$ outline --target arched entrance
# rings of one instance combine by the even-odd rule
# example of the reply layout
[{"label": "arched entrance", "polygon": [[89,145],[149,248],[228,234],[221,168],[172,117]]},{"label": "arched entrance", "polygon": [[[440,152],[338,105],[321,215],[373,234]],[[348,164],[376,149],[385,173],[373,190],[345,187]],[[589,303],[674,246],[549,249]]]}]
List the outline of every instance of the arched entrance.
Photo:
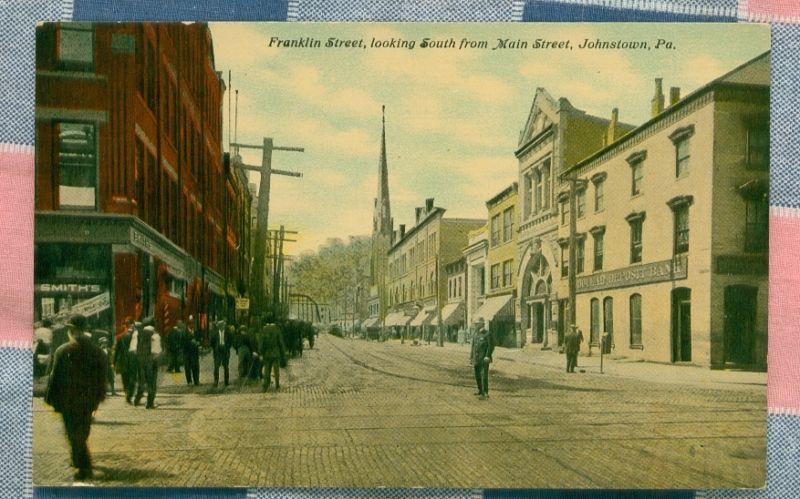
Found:
[{"label": "arched entrance", "polygon": [[552,281],[550,273],[550,268],[547,261],[540,252],[532,256],[523,274],[521,317],[524,334],[530,339],[531,343],[546,343],[546,336],[547,328],[550,322],[550,308],[549,299]]}]

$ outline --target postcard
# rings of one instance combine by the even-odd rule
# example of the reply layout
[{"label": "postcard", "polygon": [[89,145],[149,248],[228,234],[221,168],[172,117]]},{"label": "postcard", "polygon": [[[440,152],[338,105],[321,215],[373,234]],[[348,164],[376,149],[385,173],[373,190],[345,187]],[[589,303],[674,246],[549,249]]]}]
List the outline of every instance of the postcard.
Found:
[{"label": "postcard", "polygon": [[765,484],[770,64],[769,27],[751,24],[419,24],[189,23],[43,23],[37,27],[33,477],[35,485],[164,486],[678,489],[759,488]]}]

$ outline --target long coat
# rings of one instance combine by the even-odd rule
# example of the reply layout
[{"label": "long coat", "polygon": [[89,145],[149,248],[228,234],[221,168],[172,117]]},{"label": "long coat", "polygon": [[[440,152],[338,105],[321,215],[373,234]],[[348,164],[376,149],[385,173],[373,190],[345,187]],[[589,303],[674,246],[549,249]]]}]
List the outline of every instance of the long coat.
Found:
[{"label": "long coat", "polygon": [[268,324],[263,327],[259,340],[259,350],[263,358],[268,359],[276,359],[286,357],[286,348],[280,328],[274,324]]},{"label": "long coat", "polygon": [[492,353],[493,355],[494,345],[491,336],[484,328],[474,335],[472,341],[470,359],[470,363],[473,365],[477,365],[483,363],[485,358],[491,359]]},{"label": "long coat", "polygon": [[63,413],[90,413],[96,410],[100,403],[105,399],[106,385],[106,356],[92,341],[89,337],[82,335],[77,337],[75,342],[68,342],[57,349],[55,353],[52,373],[49,380],[45,397],[45,402],[53,407],[56,412]]}]

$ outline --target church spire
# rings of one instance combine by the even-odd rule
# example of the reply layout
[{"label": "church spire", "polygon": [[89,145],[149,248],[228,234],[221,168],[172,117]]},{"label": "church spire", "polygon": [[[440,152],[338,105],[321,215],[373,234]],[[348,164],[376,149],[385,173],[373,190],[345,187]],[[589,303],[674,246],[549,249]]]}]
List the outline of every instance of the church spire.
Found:
[{"label": "church spire", "polygon": [[382,108],[382,122],[381,145],[379,164],[377,194],[373,219],[374,223],[374,234],[390,235],[392,231],[389,190],[387,157],[386,152],[386,143],[385,104]]}]

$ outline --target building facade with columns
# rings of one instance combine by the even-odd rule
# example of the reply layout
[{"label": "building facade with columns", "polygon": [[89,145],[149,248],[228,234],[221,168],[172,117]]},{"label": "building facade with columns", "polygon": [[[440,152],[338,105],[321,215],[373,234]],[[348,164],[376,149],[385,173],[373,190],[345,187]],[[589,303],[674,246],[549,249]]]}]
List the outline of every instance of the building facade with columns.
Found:
[{"label": "building facade with columns", "polygon": [[[651,361],[695,364],[713,368],[736,367],[765,369],[767,345],[769,124],[769,53],[765,53],[682,98],[674,87],[666,109],[660,80],[656,81],[652,119],[576,164],[567,172],[586,184],[587,200],[576,221],[577,261],[569,262],[569,202],[560,202],[560,219],[557,228],[561,266],[576,266],[576,322],[593,348]],[[552,277],[558,297],[569,295],[568,280],[563,272]]]},{"label": "building facade with columns", "polygon": [[516,155],[519,165],[517,216],[517,253],[514,272],[516,280],[515,320],[519,328],[519,344],[538,343],[545,349],[561,344],[568,310],[568,297],[560,293],[556,285],[563,270],[559,259],[558,230],[559,226],[558,195],[561,184],[561,174],[576,163],[632,129],[632,125],[620,123],[615,109],[610,120],[593,116],[575,107],[565,98],[554,99],[544,88],[537,88],[527,120],[520,134]]}]

